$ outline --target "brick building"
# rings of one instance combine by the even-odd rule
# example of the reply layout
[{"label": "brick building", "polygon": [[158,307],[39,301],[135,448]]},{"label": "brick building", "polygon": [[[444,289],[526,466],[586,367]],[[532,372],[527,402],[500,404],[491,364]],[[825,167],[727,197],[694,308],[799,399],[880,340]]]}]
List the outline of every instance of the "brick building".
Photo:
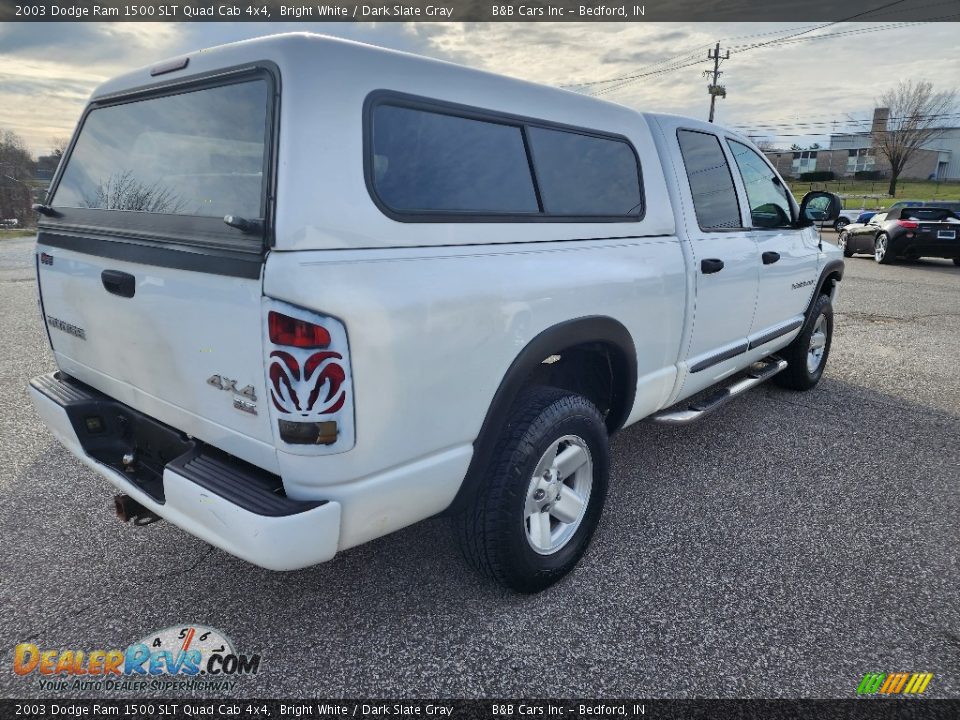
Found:
[{"label": "brick building", "polygon": [[[889,177],[890,169],[889,162],[874,148],[873,133],[886,131],[888,112],[885,108],[876,108],[871,130],[858,133],[842,133],[830,135],[829,148],[815,150],[793,151],[768,151],[766,155],[781,174],[787,177],[796,177],[805,172],[833,172],[836,178],[854,177],[858,171],[877,172],[882,177]],[[911,157],[900,176],[904,179],[922,180],[931,179],[960,181],[960,128],[941,128],[938,133]]]}]

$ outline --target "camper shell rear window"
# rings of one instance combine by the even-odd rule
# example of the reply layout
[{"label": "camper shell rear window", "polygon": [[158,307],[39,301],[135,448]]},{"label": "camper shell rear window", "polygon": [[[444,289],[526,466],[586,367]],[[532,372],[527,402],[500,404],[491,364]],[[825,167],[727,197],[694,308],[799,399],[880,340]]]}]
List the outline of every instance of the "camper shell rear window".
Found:
[{"label": "camper shell rear window", "polygon": [[365,175],[371,198],[388,217],[405,222],[628,222],[642,220],[644,209],[641,169],[636,151],[624,136],[458,105],[387,91],[376,91],[367,98],[364,115]]},{"label": "camper shell rear window", "polygon": [[50,204],[58,213],[57,225],[81,225],[128,232],[135,236],[177,237],[177,242],[263,253],[265,231],[244,232],[223,222],[228,215],[254,221],[255,229],[269,226],[273,123],[273,80],[270,72],[247,70],[234,76],[220,77],[91,104],[53,186]]}]

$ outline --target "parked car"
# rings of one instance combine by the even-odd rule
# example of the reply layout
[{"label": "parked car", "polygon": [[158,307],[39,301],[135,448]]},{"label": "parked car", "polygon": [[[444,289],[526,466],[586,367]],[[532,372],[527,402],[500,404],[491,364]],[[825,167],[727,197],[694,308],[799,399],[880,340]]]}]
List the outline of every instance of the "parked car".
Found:
[{"label": "parked car", "polygon": [[859,214],[859,210],[853,210],[841,209],[838,217],[834,219],[820,222],[821,227],[831,227],[838,233],[843,230],[846,226],[856,222]]},{"label": "parked car", "polygon": [[887,213],[874,213],[866,222],[851,223],[838,234],[837,244],[846,259],[857,253],[867,252],[865,237],[869,228],[878,230]]},{"label": "parked car", "polygon": [[894,203],[890,208],[886,210],[886,214],[899,214],[904,208],[925,207],[935,207],[948,209],[956,213],[960,213],[960,202],[954,201],[934,201],[905,200]]},{"label": "parked car", "polygon": [[911,207],[907,206],[898,211],[877,214],[866,223],[850,225],[839,235],[838,244],[846,258],[858,253],[872,253],[878,263],[890,264],[900,257],[915,259],[922,257],[934,257],[952,259],[956,265],[960,265],[960,215],[945,207]]},{"label": "parked car", "polygon": [[5,219],[0,219],[0,228],[5,228],[7,229],[12,228],[16,228],[20,226],[20,221],[16,218],[9,218]]},{"label": "parked car", "polygon": [[904,208],[920,207],[924,206],[925,202],[918,200],[902,200],[896,202],[884,211],[886,213],[890,213],[899,214]]},{"label": "parked car", "polygon": [[295,34],[237,43],[189,55],[113,79],[94,92],[43,204],[36,249],[43,318],[58,371],[31,380],[31,396],[46,425],[74,455],[116,487],[120,518],[165,519],[226,551],[266,568],[288,571],[331,559],[336,553],[441,513],[449,515],[466,558],[486,575],[520,592],[540,591],[574,568],[596,529],[608,489],[608,435],[645,418],[671,425],[693,421],[770,378],[793,390],[808,390],[820,381],[832,343],[833,301],[844,270],[840,251],[820,242],[812,221],[836,218],[841,200],[831,193],[809,192],[799,205],[763,154],[739,133],[694,119],[642,112],[572,93],[416,56],[320,36]]},{"label": "parked car", "polygon": [[924,204],[925,207],[942,208],[950,210],[960,216],[960,202],[956,201],[930,201]]}]

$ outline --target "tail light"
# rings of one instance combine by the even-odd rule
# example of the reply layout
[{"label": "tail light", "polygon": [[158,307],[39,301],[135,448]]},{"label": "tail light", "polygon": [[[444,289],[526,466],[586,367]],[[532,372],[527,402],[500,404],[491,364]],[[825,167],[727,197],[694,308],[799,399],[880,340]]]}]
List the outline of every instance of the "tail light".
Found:
[{"label": "tail light", "polygon": [[915,221],[909,220],[901,220],[896,221],[898,225],[906,229],[916,229],[919,227],[919,223]]},{"label": "tail light", "polygon": [[303,320],[285,315],[275,311],[269,311],[268,318],[269,336],[272,343],[285,346],[304,348],[325,348],[330,345],[331,339],[329,332],[323,327]]},{"label": "tail light", "polygon": [[337,441],[339,434],[339,428],[336,421],[312,422],[299,422],[284,420],[279,420],[278,425],[281,439],[288,444],[301,445],[332,445]]},{"label": "tail light", "polygon": [[266,361],[267,383],[271,414],[276,419],[275,436],[287,452],[295,454],[326,454],[346,451],[354,446],[354,428],[352,382],[346,328],[339,320],[277,301],[268,301],[266,317]]}]

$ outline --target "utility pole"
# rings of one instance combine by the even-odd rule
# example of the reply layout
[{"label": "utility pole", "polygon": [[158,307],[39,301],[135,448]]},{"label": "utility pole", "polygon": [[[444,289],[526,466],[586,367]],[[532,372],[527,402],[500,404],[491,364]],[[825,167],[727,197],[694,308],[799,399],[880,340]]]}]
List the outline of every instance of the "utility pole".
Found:
[{"label": "utility pole", "polygon": [[713,123],[715,114],[715,104],[717,96],[726,98],[726,88],[718,83],[719,76],[723,74],[719,69],[720,63],[723,60],[729,59],[730,54],[728,49],[723,56],[720,50],[720,42],[717,42],[714,50],[708,50],[708,60],[714,60],[714,67],[712,71],[706,70],[703,74],[708,77],[712,76],[712,81],[707,87],[711,99],[710,103],[709,122]]}]

